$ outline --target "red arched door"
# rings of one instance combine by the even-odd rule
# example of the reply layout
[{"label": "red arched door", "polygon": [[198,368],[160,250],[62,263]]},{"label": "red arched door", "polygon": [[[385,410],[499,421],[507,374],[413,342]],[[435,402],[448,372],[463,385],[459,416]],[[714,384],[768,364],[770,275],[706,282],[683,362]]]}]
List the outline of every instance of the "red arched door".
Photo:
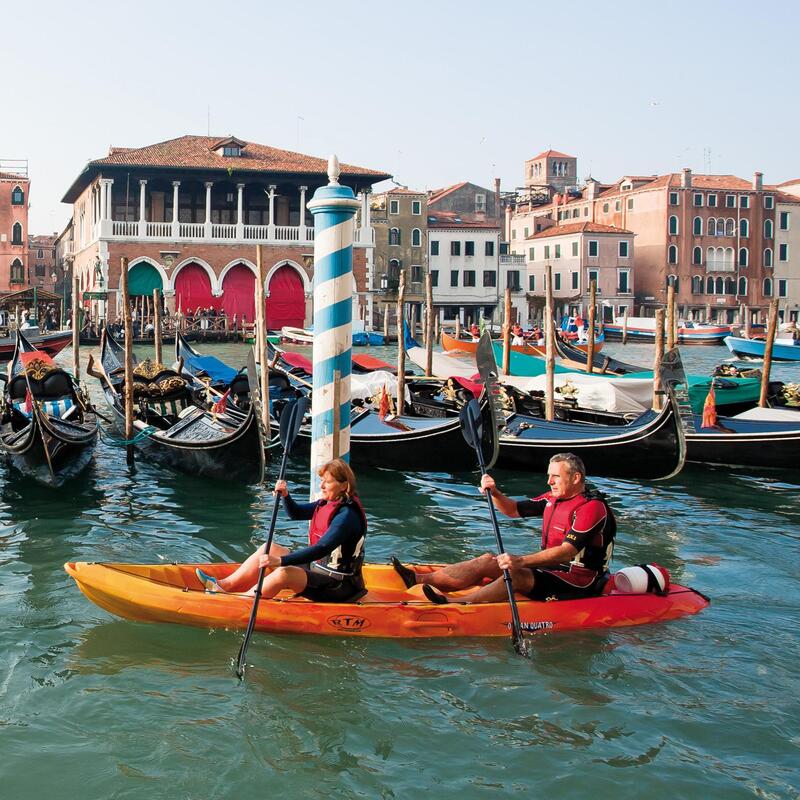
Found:
[{"label": "red arched door", "polygon": [[221,306],[225,314],[232,319],[235,314],[239,323],[244,316],[248,322],[253,322],[255,317],[255,277],[251,269],[243,264],[237,264],[226,273],[223,280]]},{"label": "red arched door", "polygon": [[199,308],[217,307],[219,300],[212,295],[211,283],[208,274],[199,264],[191,263],[181,268],[175,279],[175,308],[180,310],[185,315],[191,315]]},{"label": "red arched door", "polygon": [[266,300],[266,325],[268,329],[279,330],[285,326],[303,328],[305,321],[305,301],[302,278],[292,266],[284,265],[277,269],[271,278],[268,287],[269,296]]}]

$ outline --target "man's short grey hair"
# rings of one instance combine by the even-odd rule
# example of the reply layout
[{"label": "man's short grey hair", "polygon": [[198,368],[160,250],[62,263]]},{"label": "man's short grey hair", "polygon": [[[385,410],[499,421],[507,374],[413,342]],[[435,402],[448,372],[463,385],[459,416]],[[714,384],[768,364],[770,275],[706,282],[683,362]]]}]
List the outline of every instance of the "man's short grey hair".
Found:
[{"label": "man's short grey hair", "polygon": [[572,453],[565,452],[567,453],[560,453],[552,456],[549,463],[557,463],[562,462],[566,464],[569,472],[572,474],[579,473],[582,477],[586,478],[586,469],[584,463],[580,457]]}]

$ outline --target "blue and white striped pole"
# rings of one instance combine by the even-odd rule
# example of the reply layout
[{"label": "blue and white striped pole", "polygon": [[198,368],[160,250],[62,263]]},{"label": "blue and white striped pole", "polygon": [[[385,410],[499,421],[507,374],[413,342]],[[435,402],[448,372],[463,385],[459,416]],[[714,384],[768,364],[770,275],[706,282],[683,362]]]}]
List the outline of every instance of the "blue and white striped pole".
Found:
[{"label": "blue and white striped pole", "polygon": [[312,499],[319,497],[319,467],[336,457],[349,461],[350,439],[350,384],[351,366],[354,216],[359,205],[351,189],[338,184],[340,169],[336,155],[330,157],[328,165],[329,185],[316,190],[308,208],[314,216],[315,226],[313,293],[313,322],[314,328],[313,357],[312,433],[310,491]]}]

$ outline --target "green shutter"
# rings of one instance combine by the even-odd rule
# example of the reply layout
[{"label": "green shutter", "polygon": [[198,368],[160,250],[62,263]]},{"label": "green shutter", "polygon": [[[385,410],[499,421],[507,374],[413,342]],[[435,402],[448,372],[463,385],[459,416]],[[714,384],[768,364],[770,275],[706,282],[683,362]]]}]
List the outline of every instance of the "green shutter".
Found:
[{"label": "green shutter", "polygon": [[158,271],[150,264],[141,262],[136,264],[128,272],[129,296],[148,296],[152,297],[154,289],[163,289],[162,280]]}]

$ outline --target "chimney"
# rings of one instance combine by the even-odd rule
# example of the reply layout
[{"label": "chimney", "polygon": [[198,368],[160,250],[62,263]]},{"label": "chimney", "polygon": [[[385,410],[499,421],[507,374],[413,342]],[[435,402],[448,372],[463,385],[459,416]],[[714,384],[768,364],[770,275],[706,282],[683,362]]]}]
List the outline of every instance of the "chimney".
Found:
[{"label": "chimney", "polygon": [[753,191],[761,191],[763,187],[763,172],[755,171],[753,179]]},{"label": "chimney", "polygon": [[590,200],[594,200],[596,198],[598,186],[598,182],[591,177],[586,180],[586,199]]},{"label": "chimney", "polygon": [[501,182],[500,178],[495,177],[494,180],[495,210],[494,217],[499,220],[501,219],[501,199],[500,186]]},{"label": "chimney", "polygon": [[511,241],[512,208],[510,202],[505,209],[505,233],[504,239],[507,243]]},{"label": "chimney", "polygon": [[683,168],[682,172],[681,183],[681,187],[686,189],[691,188],[692,184],[692,172],[690,168]]}]

